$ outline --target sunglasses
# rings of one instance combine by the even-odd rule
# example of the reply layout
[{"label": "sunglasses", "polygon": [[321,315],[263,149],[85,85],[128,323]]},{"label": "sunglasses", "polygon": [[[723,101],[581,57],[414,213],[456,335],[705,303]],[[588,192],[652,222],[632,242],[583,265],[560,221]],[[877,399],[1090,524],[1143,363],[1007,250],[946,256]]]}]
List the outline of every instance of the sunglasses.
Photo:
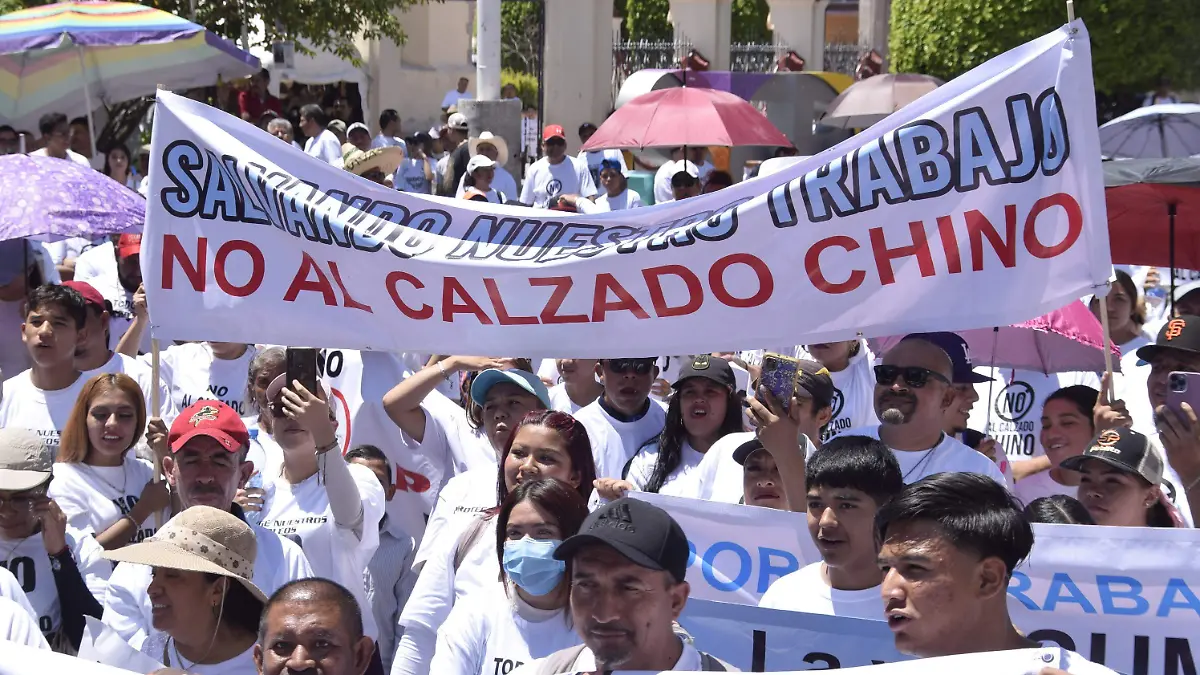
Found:
[{"label": "sunglasses", "polygon": [[877,384],[881,386],[891,386],[898,376],[902,376],[906,385],[912,388],[923,388],[931,378],[938,380],[948,385],[952,384],[950,380],[939,373],[920,367],[903,367],[891,365],[876,365],[874,368]]},{"label": "sunglasses", "polygon": [[555,137],[553,138],[547,139],[544,141],[545,145],[550,146],[556,146],[560,145],[565,146],[566,144],[566,140],[559,138]]},{"label": "sunglasses", "polygon": [[616,359],[607,361],[605,367],[614,373],[619,375],[623,375],[631,372],[637,375],[645,375],[650,374],[654,365],[654,361],[650,360],[626,359]]}]

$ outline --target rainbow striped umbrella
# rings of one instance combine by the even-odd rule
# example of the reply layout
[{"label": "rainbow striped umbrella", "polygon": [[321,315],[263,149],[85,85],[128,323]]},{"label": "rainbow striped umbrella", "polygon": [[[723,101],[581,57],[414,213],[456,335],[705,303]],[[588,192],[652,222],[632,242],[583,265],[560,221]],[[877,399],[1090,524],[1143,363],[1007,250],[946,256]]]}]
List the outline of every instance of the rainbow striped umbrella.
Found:
[{"label": "rainbow striped umbrella", "polygon": [[71,116],[92,112],[94,103],[111,104],[154,93],[157,85],[175,89],[214,85],[220,77],[227,80],[247,76],[261,67],[257,58],[202,27],[166,12],[138,4],[117,2],[65,2],[27,9],[0,16],[0,119],[20,129],[36,128],[37,118],[48,112],[62,112]]}]

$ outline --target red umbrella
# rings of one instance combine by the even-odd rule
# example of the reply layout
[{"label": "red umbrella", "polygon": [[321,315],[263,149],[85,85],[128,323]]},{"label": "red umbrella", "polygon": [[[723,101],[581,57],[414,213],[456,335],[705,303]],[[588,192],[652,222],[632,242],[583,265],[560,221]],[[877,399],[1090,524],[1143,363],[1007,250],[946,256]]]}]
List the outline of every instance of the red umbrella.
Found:
[{"label": "red umbrella", "polygon": [[652,91],[637,97],[623,105],[606,120],[583,147],[585,151],[604,149],[694,146],[792,146],[791,142],[758,110],[738,96],[718,90],[698,87],[678,87]]}]

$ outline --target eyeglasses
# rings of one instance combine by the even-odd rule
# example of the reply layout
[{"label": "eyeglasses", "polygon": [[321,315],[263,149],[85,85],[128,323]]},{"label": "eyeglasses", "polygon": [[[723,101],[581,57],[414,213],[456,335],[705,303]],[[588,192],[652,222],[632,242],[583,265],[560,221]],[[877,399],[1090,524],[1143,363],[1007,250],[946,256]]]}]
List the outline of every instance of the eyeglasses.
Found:
[{"label": "eyeglasses", "polygon": [[614,359],[606,362],[606,368],[616,374],[623,375],[632,372],[637,375],[646,375],[650,373],[654,365],[654,360],[626,359]]},{"label": "eyeglasses", "polygon": [[35,504],[45,498],[47,494],[46,490],[42,489],[37,491],[25,492],[13,495],[5,496],[0,493],[0,509],[10,506],[19,511],[31,511]]},{"label": "eyeglasses", "polygon": [[931,378],[938,380],[948,385],[951,384],[950,380],[939,373],[920,367],[903,367],[891,365],[876,365],[874,368],[877,384],[881,386],[891,386],[898,376],[902,376],[906,385],[913,388],[923,388]]}]

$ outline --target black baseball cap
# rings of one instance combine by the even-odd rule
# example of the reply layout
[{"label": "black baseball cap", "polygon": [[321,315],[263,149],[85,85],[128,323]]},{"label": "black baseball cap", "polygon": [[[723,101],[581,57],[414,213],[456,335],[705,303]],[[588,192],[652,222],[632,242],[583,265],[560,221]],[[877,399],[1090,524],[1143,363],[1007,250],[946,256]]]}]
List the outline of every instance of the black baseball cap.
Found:
[{"label": "black baseball cap", "polygon": [[805,393],[818,403],[818,407],[824,407],[831,404],[836,390],[829,372],[825,366],[819,362],[807,359],[798,359],[796,386],[797,394]]},{"label": "black baseball cap", "polygon": [[952,373],[951,382],[957,384],[970,384],[993,381],[993,378],[976,373],[970,355],[968,343],[958,334],[951,332],[940,331],[908,334],[900,342],[914,339],[926,341],[938,347],[947,354],[952,364]]},{"label": "black baseball cap", "polygon": [[1200,355],[1200,317],[1195,316],[1183,315],[1167,321],[1160,330],[1154,344],[1141,347],[1136,353],[1137,357],[1143,361],[1150,361],[1158,354],[1166,350],[1175,350]]},{"label": "black baseball cap", "polygon": [[593,544],[603,544],[609,546],[639,566],[651,569],[668,571],[678,582],[685,579],[689,555],[688,540],[678,523],[663,509],[635,498],[625,497],[611,502],[590,514],[584,521],[578,533],[563,541],[556,549],[554,557],[559,560],[568,560],[583,547]]},{"label": "black baseball cap", "polygon": [[764,447],[754,432],[741,432],[730,436],[740,436],[744,437],[742,441],[733,452],[732,457],[735,462],[740,465],[744,465],[749,456],[759,450],[764,450]]},{"label": "black baseball cap", "polygon": [[1087,460],[1098,460],[1121,470],[1141,476],[1152,485],[1159,485],[1163,482],[1164,466],[1162,458],[1145,435],[1127,428],[1122,427],[1115,430],[1105,430],[1093,439],[1088,449],[1082,454],[1067,458],[1061,462],[1060,467],[1078,472]]},{"label": "black baseball cap", "polygon": [[736,389],[736,381],[732,366],[724,359],[706,354],[694,355],[691,360],[680,371],[678,377],[672,385],[673,389],[679,389],[683,382],[690,378],[698,377],[707,379],[732,389]]}]

